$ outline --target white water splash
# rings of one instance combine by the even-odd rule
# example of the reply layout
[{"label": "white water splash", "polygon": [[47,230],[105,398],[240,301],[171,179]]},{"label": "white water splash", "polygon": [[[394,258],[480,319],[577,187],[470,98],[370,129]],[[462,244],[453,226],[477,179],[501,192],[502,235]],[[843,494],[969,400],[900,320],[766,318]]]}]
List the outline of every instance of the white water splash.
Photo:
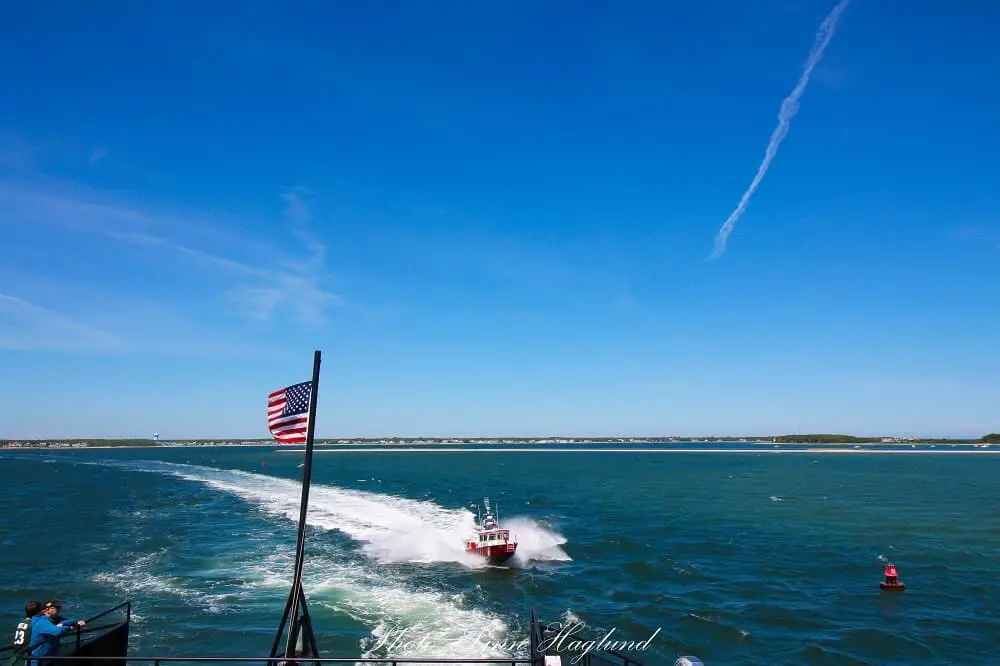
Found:
[{"label": "white water splash", "polygon": [[504,527],[509,528],[517,536],[518,546],[514,559],[523,565],[533,561],[571,561],[570,556],[560,547],[567,542],[566,538],[554,531],[542,527],[533,520],[525,517],[515,516],[504,521]]},{"label": "white water splash", "polygon": [[[500,617],[479,609],[467,607],[463,596],[412,585],[403,572],[379,566],[378,561],[457,562],[471,567],[482,566],[479,557],[467,562],[462,539],[473,524],[473,514],[465,509],[448,509],[431,502],[314,484],[310,493],[309,524],[326,530],[336,530],[361,543],[367,559],[348,558],[337,546],[321,544],[312,548],[304,577],[312,602],[349,616],[373,629],[372,637],[363,641],[363,650],[372,655],[391,647],[392,654],[403,657],[424,657],[445,654],[470,658],[510,657],[520,652],[520,636]],[[100,463],[142,472],[167,474],[236,496],[270,514],[298,521],[301,483],[286,479],[242,471],[150,461],[122,463]],[[287,589],[291,578],[291,547],[257,543],[247,552],[237,553],[213,570],[216,575],[227,573],[246,582],[242,593],[262,588]],[[512,518],[506,521],[522,540],[525,559],[569,559],[559,546],[567,541],[562,536],[525,518]],[[129,570],[107,577],[107,581],[137,587],[152,593],[188,597],[193,593],[176,581],[157,576],[154,560],[138,561]],[[211,609],[219,599],[191,597],[190,601]]]},{"label": "white water splash", "polygon": [[[430,501],[420,501],[383,494],[314,484],[311,488],[307,523],[327,530],[337,530],[362,543],[363,550],[375,559],[384,562],[455,562],[471,567],[482,567],[482,559],[468,554],[464,551],[464,538],[474,532],[474,515],[467,509],[448,509]],[[163,463],[159,470],[227,492],[252,502],[268,513],[280,515],[297,522],[300,509],[301,484],[296,481],[237,470],[219,470],[211,468]],[[538,560],[566,561],[570,559],[560,546],[567,542],[562,536],[541,527],[530,518],[514,517],[505,521],[519,539],[518,558],[523,562]]]},{"label": "white water splash", "polygon": [[772,134],[766,149],[764,158],[753,180],[739,202],[736,208],[722,226],[716,238],[714,250],[710,258],[715,260],[724,253],[727,241],[735,224],[743,214],[750,199],[761,182],[778,150],[780,144],[787,134],[792,119],[798,111],[799,101],[805,90],[812,72],[820,61],[826,48],[833,36],[840,16],[851,0],[841,0],[825,18],[816,35],[814,45],[807,59],[802,75],[791,93],[782,103],[778,117],[778,124]]},{"label": "white water splash", "polygon": [[162,575],[158,562],[167,551],[162,549],[158,551],[139,556],[120,570],[99,572],[92,576],[92,580],[116,588],[130,598],[141,592],[153,595],[174,597],[191,606],[211,614],[220,614],[231,610],[233,604],[244,602],[250,597],[248,593],[243,594],[229,592],[213,593],[209,590],[187,586],[182,578]]}]

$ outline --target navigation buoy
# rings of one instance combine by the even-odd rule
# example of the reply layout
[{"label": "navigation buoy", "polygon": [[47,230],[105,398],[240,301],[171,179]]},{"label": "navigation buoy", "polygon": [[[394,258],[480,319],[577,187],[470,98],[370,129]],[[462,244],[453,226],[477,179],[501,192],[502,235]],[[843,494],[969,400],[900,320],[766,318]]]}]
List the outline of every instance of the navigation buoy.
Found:
[{"label": "navigation buoy", "polygon": [[884,572],[885,581],[880,582],[880,589],[890,591],[901,591],[905,589],[905,585],[898,580],[898,574],[895,565],[889,561],[886,566]]}]

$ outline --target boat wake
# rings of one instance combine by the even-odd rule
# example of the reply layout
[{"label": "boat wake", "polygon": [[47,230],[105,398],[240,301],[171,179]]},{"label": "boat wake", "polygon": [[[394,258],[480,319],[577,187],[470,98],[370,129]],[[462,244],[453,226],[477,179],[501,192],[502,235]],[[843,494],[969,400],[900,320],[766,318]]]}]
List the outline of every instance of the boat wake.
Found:
[{"label": "boat wake", "polygon": [[[449,509],[432,502],[314,483],[311,488],[307,523],[312,527],[345,535],[357,544],[359,553],[345,553],[342,545],[324,540],[311,542],[304,583],[313,604],[344,614],[372,629],[372,636],[362,641],[362,651],[371,656],[387,652],[404,657],[427,657],[445,654],[468,658],[513,657],[522,650],[510,640],[520,641],[520,633],[499,616],[470,606],[472,600],[425,583],[417,584],[407,570],[387,565],[402,563],[457,563],[470,569],[488,566],[482,559],[464,552],[463,538],[475,527],[474,515],[466,508]],[[146,460],[142,461],[103,461],[95,464],[177,477],[238,498],[266,514],[298,522],[301,482],[258,473]],[[248,540],[246,551],[212,569],[213,575],[240,580],[243,593],[264,588],[280,589],[282,597],[291,582],[293,542],[276,547],[272,538]],[[512,517],[506,521],[521,542],[517,554],[508,564],[529,566],[534,562],[570,560],[562,547],[567,539],[527,517]],[[136,580],[139,572],[132,568],[127,579]],[[157,592],[157,585],[150,584],[147,591]]]},{"label": "boat wake", "polygon": [[[475,529],[475,516],[468,508],[448,509],[435,503],[314,483],[310,489],[308,524],[325,530],[338,531],[360,543],[363,551],[380,562],[456,562],[472,568],[482,567],[482,560],[465,552],[463,539]],[[256,505],[265,512],[298,522],[300,507],[301,482],[239,470],[226,470],[181,464],[145,462],[137,467],[143,471],[162,472],[232,494]],[[520,544],[516,559],[523,564],[539,561],[570,561],[569,557],[561,547],[567,540],[554,531],[542,527],[528,517],[511,517],[505,521],[517,534]]]}]

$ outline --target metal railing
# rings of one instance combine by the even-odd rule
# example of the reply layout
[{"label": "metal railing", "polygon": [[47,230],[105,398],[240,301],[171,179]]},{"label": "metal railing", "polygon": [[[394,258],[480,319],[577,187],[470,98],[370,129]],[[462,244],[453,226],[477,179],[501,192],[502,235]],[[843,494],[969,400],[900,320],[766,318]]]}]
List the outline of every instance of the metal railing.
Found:
[{"label": "metal railing", "polygon": [[45,657],[47,661],[58,662],[62,661],[77,662],[97,661],[102,662],[120,662],[124,665],[133,662],[140,662],[159,666],[172,663],[237,663],[260,664],[331,664],[388,664],[392,666],[404,666],[412,664],[490,664],[496,666],[516,666],[535,663],[529,658],[444,658],[390,657],[351,657],[329,658],[307,657],[289,658],[284,656],[276,657],[146,657],[138,656],[106,657],[102,656],[92,657],[58,656],[60,657]]},{"label": "metal railing", "polygon": [[125,623],[130,625],[131,621],[131,611],[132,601],[127,601],[119,605],[108,609],[92,617],[85,620],[87,626],[75,629],[75,650],[80,649],[84,634],[95,634],[98,632],[118,626],[120,622],[93,627],[89,626],[95,621],[104,618],[117,611],[125,609]]},{"label": "metal railing", "polygon": [[[74,628],[72,635],[66,634],[61,637],[60,645],[68,645],[73,643],[76,650],[80,649],[86,635],[95,635],[100,632],[119,626],[123,621],[93,626],[92,623],[108,616],[117,611],[125,610],[125,623],[130,625],[132,601],[127,601],[108,609],[94,616],[85,619],[86,626]],[[0,647],[0,654],[14,651],[17,646],[10,644]]]},{"label": "metal railing", "polygon": [[[125,666],[131,663],[155,666],[169,666],[182,663],[201,664],[256,664],[260,666],[319,666],[326,664],[377,664],[393,666],[408,666],[422,664],[490,664],[494,666],[545,666],[544,641],[551,624],[542,622],[532,608],[529,629],[529,657],[480,658],[430,657],[328,657],[298,656],[290,658],[285,656],[267,657],[145,656],[81,656],[73,655],[47,656],[43,659],[54,666],[87,665],[95,662]],[[127,601],[85,620],[87,625],[74,631],[75,651],[88,644],[84,637],[131,623],[132,601]],[[573,662],[574,666],[643,666],[639,661],[611,649],[603,648],[583,654],[572,651],[560,652],[564,663]],[[124,610],[124,620],[92,626],[94,622]],[[0,648],[0,653],[13,650],[14,646]],[[68,639],[66,645],[72,644]]]}]

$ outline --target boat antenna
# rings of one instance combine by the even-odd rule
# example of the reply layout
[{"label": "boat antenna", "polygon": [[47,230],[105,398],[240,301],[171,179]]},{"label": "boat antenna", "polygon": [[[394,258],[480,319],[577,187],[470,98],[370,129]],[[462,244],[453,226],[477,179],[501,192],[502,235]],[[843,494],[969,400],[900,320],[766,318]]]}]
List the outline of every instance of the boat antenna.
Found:
[{"label": "boat antenna", "polygon": [[302,585],[302,577],[305,552],[305,532],[309,492],[311,484],[312,463],[314,444],[315,421],[321,361],[321,351],[317,349],[314,353],[313,373],[310,387],[307,428],[303,469],[302,487],[294,572],[292,585],[272,647],[270,658],[278,657],[279,646],[286,622],[288,622],[288,632],[283,656],[287,658],[307,656],[320,657]]}]

